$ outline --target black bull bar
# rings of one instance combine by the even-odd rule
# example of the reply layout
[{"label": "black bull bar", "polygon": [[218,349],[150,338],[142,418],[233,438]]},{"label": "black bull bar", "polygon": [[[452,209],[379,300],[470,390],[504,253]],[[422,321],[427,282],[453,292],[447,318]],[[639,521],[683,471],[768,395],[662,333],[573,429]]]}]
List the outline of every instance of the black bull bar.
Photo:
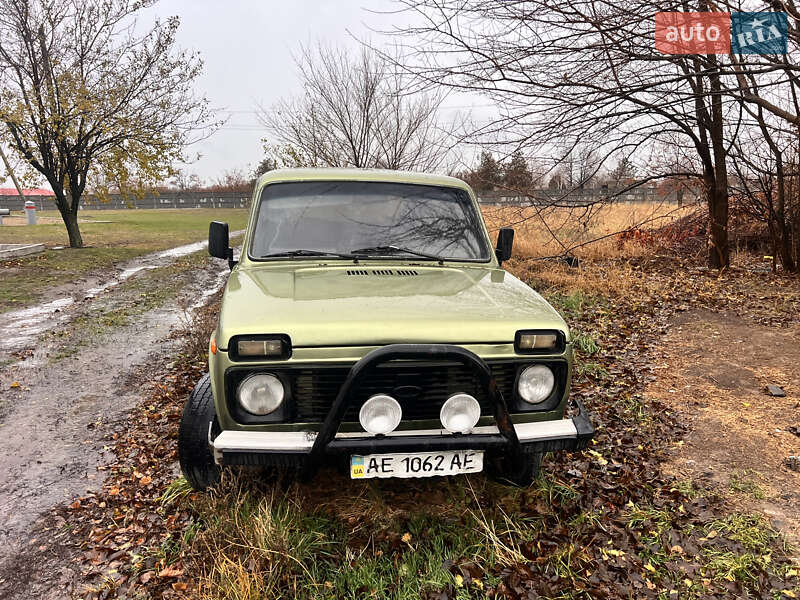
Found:
[{"label": "black bull bar", "polygon": [[[484,360],[473,353],[459,346],[443,344],[394,344],[378,348],[368,353],[352,367],[325,419],[306,458],[302,473],[304,477],[311,478],[325,457],[330,454],[388,452],[482,449],[502,449],[506,459],[513,465],[522,460],[524,451],[510,417],[506,402],[494,379],[491,370]],[[360,383],[369,372],[382,364],[395,360],[445,360],[456,361],[475,373],[489,400],[499,433],[493,434],[454,434],[443,436],[410,435],[406,436],[381,436],[336,438],[339,427]],[[594,430],[581,403],[575,400],[580,413],[573,419],[577,430],[577,438],[525,444],[527,450],[540,450],[583,449],[593,435]]]}]

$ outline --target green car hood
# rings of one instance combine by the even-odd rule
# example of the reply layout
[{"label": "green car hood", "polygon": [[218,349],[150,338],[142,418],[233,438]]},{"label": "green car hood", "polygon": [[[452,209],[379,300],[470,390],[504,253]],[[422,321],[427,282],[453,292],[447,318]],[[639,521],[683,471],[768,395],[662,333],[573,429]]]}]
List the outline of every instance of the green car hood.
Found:
[{"label": "green car hood", "polygon": [[226,350],[231,336],[245,334],[289,334],[294,347],[325,346],[364,346],[394,343],[512,343],[516,331],[522,329],[557,329],[567,332],[567,327],[560,315],[534,290],[503,270],[489,267],[400,266],[396,265],[300,266],[295,265],[268,265],[234,269],[228,281],[221,309],[217,340],[219,347]]}]

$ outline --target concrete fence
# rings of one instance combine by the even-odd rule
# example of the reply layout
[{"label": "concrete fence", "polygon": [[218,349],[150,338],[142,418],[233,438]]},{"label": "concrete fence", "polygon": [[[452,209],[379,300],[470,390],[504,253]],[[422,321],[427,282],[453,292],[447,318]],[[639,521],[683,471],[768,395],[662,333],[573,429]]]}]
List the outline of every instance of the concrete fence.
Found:
[{"label": "concrete fence", "polygon": [[[250,201],[250,193],[226,192],[167,192],[156,195],[147,195],[141,199],[131,196],[124,198],[119,195],[114,195],[105,203],[92,196],[86,196],[80,205],[81,210],[145,209],[206,208],[248,208]],[[25,201],[31,201],[35,202],[37,210],[52,210],[56,209],[53,197],[45,196],[25,196],[24,199],[16,196],[0,196],[0,208],[8,208],[14,211],[23,211]]]},{"label": "concrete fence", "polygon": [[563,190],[543,189],[533,190],[529,196],[521,196],[501,191],[486,192],[479,194],[479,200],[482,204],[491,205],[506,205],[517,206],[522,205],[545,206],[587,206],[605,201],[626,204],[660,202],[680,205],[688,202],[692,202],[697,198],[692,194],[686,193],[682,190],[665,192],[649,187],[642,187],[624,191],[604,187],[567,191]]},{"label": "concrete fence", "polygon": [[[604,188],[576,190],[570,192],[547,189],[536,190],[529,196],[522,197],[499,191],[487,192],[479,194],[479,202],[489,205],[546,205],[585,206],[599,202],[606,198],[613,198],[613,202],[624,203],[662,202],[679,204],[694,201],[693,195],[673,191],[665,194],[653,188],[641,187],[618,194],[616,190]],[[157,195],[148,195],[142,198],[129,197],[124,199],[119,195],[112,195],[108,202],[102,202],[88,195],[81,204],[81,210],[140,209],[222,208],[249,208],[250,193],[224,192],[165,192]],[[27,196],[23,199],[15,196],[0,196],[0,208],[7,208],[13,211],[22,211],[26,200],[35,201],[37,210],[56,209],[52,197],[42,196]]]}]

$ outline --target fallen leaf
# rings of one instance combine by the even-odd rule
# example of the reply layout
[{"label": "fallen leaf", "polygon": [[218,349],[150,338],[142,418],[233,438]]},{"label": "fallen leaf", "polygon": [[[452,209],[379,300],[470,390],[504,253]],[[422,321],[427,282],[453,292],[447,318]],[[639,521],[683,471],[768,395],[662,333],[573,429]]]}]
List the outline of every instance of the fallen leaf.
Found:
[{"label": "fallen leaf", "polygon": [[182,576],[184,572],[183,569],[172,566],[167,566],[159,572],[158,576],[163,578],[170,577],[177,577]]}]

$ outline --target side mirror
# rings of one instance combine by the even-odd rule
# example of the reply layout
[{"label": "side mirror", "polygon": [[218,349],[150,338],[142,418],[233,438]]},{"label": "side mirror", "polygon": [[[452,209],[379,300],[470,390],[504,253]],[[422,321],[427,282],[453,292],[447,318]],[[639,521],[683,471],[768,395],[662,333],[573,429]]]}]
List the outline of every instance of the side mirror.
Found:
[{"label": "side mirror", "polygon": [[227,259],[229,263],[229,267],[232,269],[234,265],[233,256],[233,251],[229,245],[229,229],[228,224],[223,222],[213,221],[209,227],[209,238],[208,247],[209,255],[216,258]]},{"label": "side mirror", "polygon": [[227,259],[229,255],[229,229],[228,224],[223,222],[213,221],[209,227],[209,239],[208,248],[210,256],[223,259]]},{"label": "side mirror", "polygon": [[497,246],[495,251],[498,262],[501,263],[507,260],[511,257],[513,244],[514,234],[513,228],[501,228],[499,231],[497,241]]}]

